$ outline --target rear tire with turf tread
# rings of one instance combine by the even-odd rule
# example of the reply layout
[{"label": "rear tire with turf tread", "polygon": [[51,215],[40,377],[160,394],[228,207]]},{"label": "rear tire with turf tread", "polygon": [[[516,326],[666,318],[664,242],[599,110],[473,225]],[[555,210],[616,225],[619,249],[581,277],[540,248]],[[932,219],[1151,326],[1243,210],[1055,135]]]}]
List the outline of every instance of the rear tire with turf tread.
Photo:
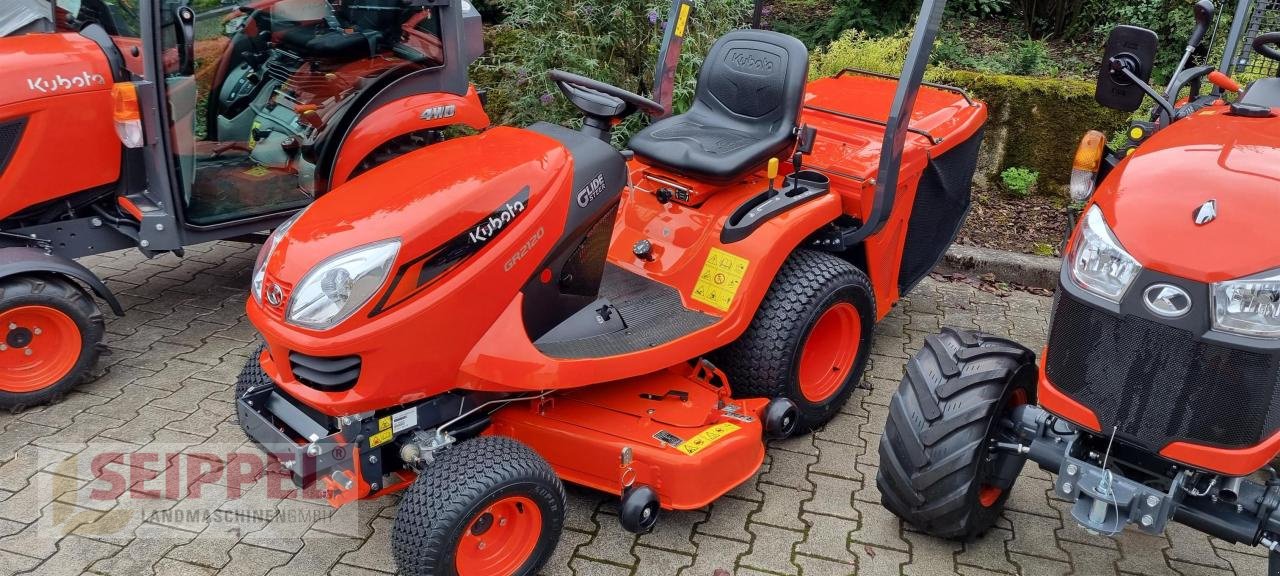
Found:
[{"label": "rear tire with turf tread", "polygon": [[[942,333],[927,337],[923,348],[907,362],[906,373],[892,400],[879,447],[880,465],[876,480],[885,508],[929,535],[963,541],[983,535],[997,520],[1014,482],[1027,457],[1002,452],[989,462],[989,440],[997,431],[998,422],[1012,407],[1022,403],[1033,403],[1038,373],[1033,352],[1015,342],[976,332],[944,328]],[[1012,472],[1001,481],[990,472],[1008,457]]]},{"label": "rear tire with turf tread", "polygon": [[457,574],[458,545],[464,532],[488,506],[505,498],[525,497],[539,507],[541,525],[537,543],[515,574],[523,576],[536,574],[553,553],[559,540],[565,516],[566,498],[563,486],[550,465],[532,449],[511,438],[488,436],[460,442],[438,453],[434,459],[405,491],[396,514],[392,532],[393,553],[399,572],[411,576],[441,576]]},{"label": "rear tire with turf tread", "polygon": [[[794,402],[800,415],[794,434],[809,433],[830,421],[844,405],[861,378],[867,362],[876,315],[874,290],[866,275],[852,264],[832,254],[802,249],[793,253],[780,268],[746,332],[737,340],[712,356],[713,362],[724,371],[736,397],[786,398]],[[810,401],[801,390],[799,380],[801,358],[808,336],[825,311],[840,304],[851,304],[856,310],[860,332],[855,338],[858,347],[848,375],[828,397],[818,402]]]},{"label": "rear tire with turf tread", "polygon": [[[0,390],[0,408],[16,413],[28,407],[55,403],[86,378],[101,353],[101,344],[105,331],[104,317],[90,294],[74,282],[61,276],[32,274],[0,278],[0,314],[21,307],[40,307],[53,309],[69,318],[79,331],[78,338],[68,337],[68,344],[79,341],[79,349],[73,365],[65,375],[39,389],[25,392],[12,392]],[[8,326],[0,326],[0,342],[7,342]],[[35,336],[31,344],[36,345],[41,337]],[[17,349],[9,348],[8,354],[18,353]]]}]

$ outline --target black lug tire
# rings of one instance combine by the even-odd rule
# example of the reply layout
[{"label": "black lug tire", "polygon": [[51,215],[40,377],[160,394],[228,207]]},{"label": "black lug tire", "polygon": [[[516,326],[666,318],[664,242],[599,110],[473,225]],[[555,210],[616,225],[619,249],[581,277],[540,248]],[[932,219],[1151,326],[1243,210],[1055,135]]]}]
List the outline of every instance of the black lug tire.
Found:
[{"label": "black lug tire", "polygon": [[[260,360],[261,354],[266,345],[260,343],[254,350],[248,358],[237,379],[235,387],[235,397],[238,401],[247,391],[264,387],[274,387],[274,383],[262,368]],[[237,421],[242,429],[248,434],[243,423],[239,421],[239,414],[237,408]]]},{"label": "black lug tire", "polygon": [[[0,408],[16,413],[33,406],[56,402],[84,379],[95,364],[101,352],[101,344],[105,331],[104,317],[91,296],[77,284],[63,277],[40,275],[23,275],[0,279],[0,310],[35,305],[57,309],[71,318],[80,332],[81,346],[76,362],[68,373],[56,382],[44,388],[30,392],[20,393],[0,392]],[[7,327],[0,327],[0,334],[7,334]]]},{"label": "black lug tire", "polygon": [[[786,398],[794,402],[800,415],[795,434],[810,433],[831,420],[846,402],[862,376],[868,358],[876,315],[874,291],[866,275],[850,263],[828,253],[799,249],[790,256],[780,269],[746,332],[737,340],[717,353],[712,359],[726,374],[736,397]],[[837,391],[820,403],[811,402],[800,392],[798,372],[802,349],[810,330],[827,309],[840,302],[852,303],[857,310],[862,330],[853,369]]]},{"label": "black lug tire", "polygon": [[[994,464],[986,458],[990,455],[988,441],[996,431],[998,420],[1006,414],[1016,390],[1023,389],[1027,403],[1034,403],[1037,371],[1034,352],[1014,342],[980,333],[947,328],[940,334],[927,337],[925,345],[907,364],[906,374],[892,399],[879,450],[881,464],[876,479],[885,507],[923,532],[942,538],[969,540],[985,533],[996,522],[1012,487],[1012,477],[994,502],[985,507],[979,499],[980,488]],[[995,458],[1014,458],[1014,471],[1020,471],[1026,456],[998,453]]]},{"label": "black lug tire", "polygon": [[459,443],[440,452],[404,493],[395,517],[392,533],[393,554],[400,573],[410,576],[451,576],[456,574],[456,547],[462,533],[474,517],[499,498],[514,495],[526,496],[541,507],[543,525],[539,540],[534,550],[517,575],[535,575],[550,557],[558,544],[564,521],[566,498],[563,486],[548,463],[533,450],[513,439],[501,437],[481,437]]}]

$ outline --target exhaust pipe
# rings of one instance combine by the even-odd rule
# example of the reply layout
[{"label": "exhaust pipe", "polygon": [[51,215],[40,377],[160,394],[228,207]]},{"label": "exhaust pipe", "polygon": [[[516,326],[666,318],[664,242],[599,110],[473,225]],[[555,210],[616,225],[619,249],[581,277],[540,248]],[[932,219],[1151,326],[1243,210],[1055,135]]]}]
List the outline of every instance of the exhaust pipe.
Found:
[{"label": "exhaust pipe", "polygon": [[1244,477],[1232,477],[1226,479],[1221,485],[1217,495],[1219,500],[1228,504],[1236,504],[1239,499],[1241,487],[1244,480]]}]

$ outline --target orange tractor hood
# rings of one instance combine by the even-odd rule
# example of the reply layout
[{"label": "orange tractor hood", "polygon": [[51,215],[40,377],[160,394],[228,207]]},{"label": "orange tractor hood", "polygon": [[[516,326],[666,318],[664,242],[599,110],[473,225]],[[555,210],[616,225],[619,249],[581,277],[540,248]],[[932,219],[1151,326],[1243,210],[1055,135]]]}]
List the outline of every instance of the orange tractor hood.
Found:
[{"label": "orange tractor hood", "polygon": [[31,100],[85,92],[109,90],[113,82],[110,68],[100,47],[91,40],[80,35],[79,34],[30,34],[0,38],[0,107]]},{"label": "orange tractor hood", "polygon": [[[1107,177],[1095,197],[1121,244],[1145,267],[1200,282],[1214,282],[1238,278],[1280,267],[1280,254],[1274,248],[1276,226],[1280,224],[1280,172],[1280,117],[1260,119],[1226,115],[1224,107],[1212,107],[1156,133]],[[1216,220],[1198,225],[1194,214],[1210,200],[1216,203]]]}]

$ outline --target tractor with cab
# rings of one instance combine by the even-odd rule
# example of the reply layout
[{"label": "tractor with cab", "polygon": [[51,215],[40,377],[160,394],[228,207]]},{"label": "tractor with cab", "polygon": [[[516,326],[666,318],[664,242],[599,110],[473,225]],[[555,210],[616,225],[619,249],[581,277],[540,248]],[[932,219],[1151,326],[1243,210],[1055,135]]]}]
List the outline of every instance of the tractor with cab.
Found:
[{"label": "tractor with cab", "polygon": [[[1195,6],[1197,23],[1181,64],[1164,91],[1149,84],[1158,41],[1150,30],[1121,25],[1111,33],[1099,77],[1096,99],[1105,106],[1134,113],[1148,99],[1155,103],[1151,118],[1131,125],[1126,146],[1113,152],[1101,133],[1086,134],[1075,157],[1071,194],[1085,205],[1066,250],[1043,358],[1012,340],[953,328],[926,339],[892,400],[879,451],[881,463],[876,481],[887,508],[920,530],[938,536],[963,540],[980,536],[994,524],[1027,459],[1054,475],[1053,495],[1071,503],[1071,517],[1092,534],[1115,535],[1128,528],[1155,535],[1175,521],[1225,541],[1270,549],[1270,574],[1280,573],[1280,477],[1272,463],[1280,452],[1280,260],[1272,238],[1280,206],[1280,77],[1262,77],[1243,87],[1230,77],[1238,65],[1280,63],[1280,32],[1248,33],[1250,1],[1238,3],[1221,64],[1188,66],[1214,22],[1215,5],[1206,0]],[[1245,46],[1258,64],[1241,58]]]},{"label": "tractor with cab", "polygon": [[182,252],[185,246],[221,239],[256,241],[330,189],[398,155],[443,140],[451,127],[486,128],[489,122],[465,69],[483,50],[480,16],[467,2],[442,0],[249,0],[197,13],[185,0],[8,0],[0,5],[0,408],[13,410],[56,400],[85,378],[103,349],[104,321],[95,296],[119,316],[124,311],[110,289],[76,258],[135,247],[148,257]]},{"label": "tractor with cab", "polygon": [[[248,360],[236,388],[240,426],[302,487],[322,486],[334,506],[404,489],[391,537],[395,561],[405,574],[535,574],[555,549],[565,517],[563,481],[617,495],[622,527],[639,534],[654,529],[662,511],[702,508],[756,474],[765,456],[765,440],[816,430],[835,417],[862,377],[875,325],[939,260],[967,213],[987,108],[958,89],[921,82],[946,3],[925,0],[901,78],[854,70],[810,82],[808,49],[792,36],[756,29],[733,30],[713,43],[700,71],[692,105],[681,114],[671,114],[672,73],[691,20],[692,0],[672,2],[651,99],[574,73],[553,70],[549,75],[583,116],[579,130],[543,122],[524,128],[499,127],[404,155],[336,188],[276,230],[260,251],[247,310],[265,345]],[[620,151],[610,145],[613,128],[635,112],[655,118]]]}]

